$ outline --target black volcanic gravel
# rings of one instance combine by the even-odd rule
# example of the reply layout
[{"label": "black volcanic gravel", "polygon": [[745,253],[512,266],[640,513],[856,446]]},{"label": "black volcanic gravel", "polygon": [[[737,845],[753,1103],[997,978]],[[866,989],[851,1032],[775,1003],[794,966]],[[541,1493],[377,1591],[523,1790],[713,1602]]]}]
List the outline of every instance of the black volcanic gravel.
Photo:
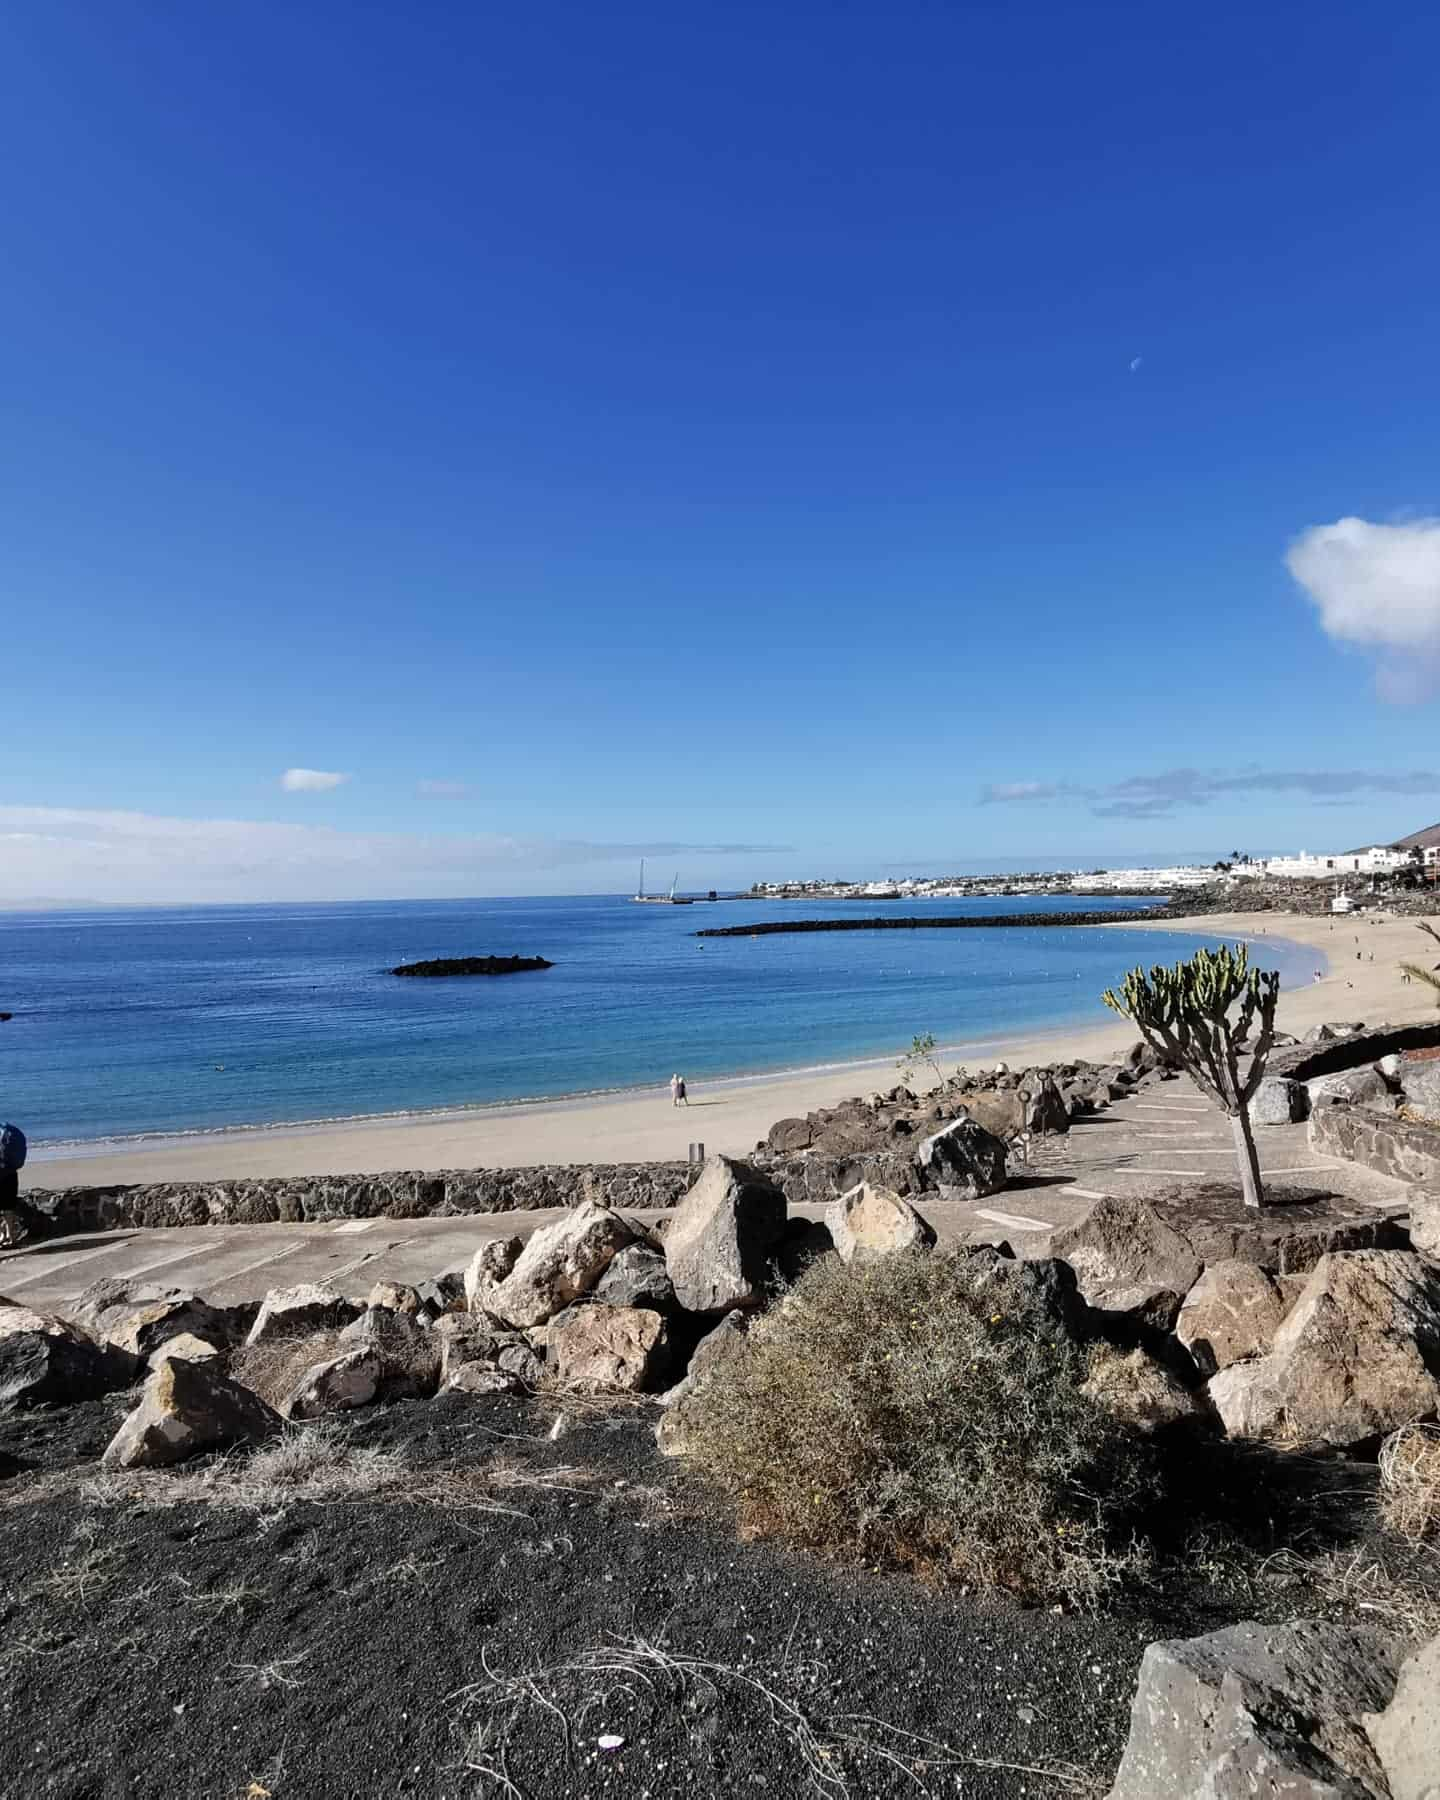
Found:
[{"label": "black volcanic gravel", "polygon": [[[354,1444],[402,1449],[416,1471],[474,1466],[500,1455],[533,1468],[581,1467],[597,1475],[583,1492],[517,1490],[505,1497],[519,1516],[370,1501],[250,1509],[94,1503],[81,1487],[125,1407],[122,1397],[0,1421],[0,1795],[88,1800],[142,1794],[181,1800],[308,1800],[381,1795],[470,1796],[871,1795],[1050,1796],[1069,1791],[1054,1771],[1072,1765],[1105,1783],[1122,1750],[1137,1665],[1147,1641],[1211,1629],[1242,1615],[1221,1597],[1200,1590],[1149,1616],[1079,1617],[926,1586],[905,1577],[829,1567],[735,1537],[652,1446],[653,1415],[623,1411],[577,1423],[556,1443],[543,1436],[550,1414],[523,1401],[452,1396],[350,1415],[342,1428]],[[459,1692],[492,1676],[520,1675],[638,1638],[740,1673],[622,1682],[617,1675],[536,1684],[560,1701],[568,1722],[530,1702],[504,1732],[505,1713]],[[885,1743],[898,1762],[826,1742],[814,1781],[774,1705],[747,1676],[765,1682],[825,1738],[843,1733]],[[483,1759],[514,1786],[465,1766],[474,1725],[489,1718],[494,1741]],[[940,1742],[977,1761],[920,1767],[926,1750],[897,1731]],[[27,1486],[69,1469],[66,1492],[24,1501]]]}]

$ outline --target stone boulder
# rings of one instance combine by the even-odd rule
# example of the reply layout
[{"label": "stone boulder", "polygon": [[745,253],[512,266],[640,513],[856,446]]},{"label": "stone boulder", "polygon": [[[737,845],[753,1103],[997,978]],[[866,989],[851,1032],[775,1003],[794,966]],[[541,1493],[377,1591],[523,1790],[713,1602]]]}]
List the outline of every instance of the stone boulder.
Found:
[{"label": "stone boulder", "polygon": [[328,1283],[306,1283],[268,1291],[245,1340],[246,1348],[278,1337],[299,1336],[341,1328],[353,1320],[361,1309]]},{"label": "stone boulder", "polygon": [[1074,1270],[1066,1263],[1054,1258],[1016,1258],[1008,1241],[997,1243],[971,1243],[959,1251],[966,1280],[974,1287],[996,1289],[996,1310],[1007,1311],[1018,1305],[1038,1307],[1051,1325],[1076,1342],[1085,1342],[1094,1336],[1089,1310],[1078,1289]]},{"label": "stone boulder", "polygon": [[1175,1326],[1176,1335],[1189,1351],[1201,1373],[1208,1376],[1245,1359],[1267,1353],[1288,1306],[1276,1279],[1252,1262],[1228,1258],[1208,1266],[1186,1296]]},{"label": "stone boulder", "polygon": [[149,1366],[153,1371],[165,1357],[174,1357],[189,1361],[213,1361],[223,1354],[218,1346],[192,1333],[182,1333],[164,1341],[151,1354],[148,1360]]},{"label": "stone boulder", "polygon": [[1180,1423],[1195,1424],[1205,1416],[1201,1402],[1170,1371],[1139,1347],[1126,1352],[1102,1344],[1091,1352],[1088,1373],[1079,1390],[1131,1428],[1146,1436]]},{"label": "stone boulder", "polygon": [[1252,1126],[1273,1126],[1303,1122],[1309,1114],[1309,1094],[1305,1084],[1282,1076],[1263,1078],[1250,1102],[1249,1113]]},{"label": "stone boulder", "polygon": [[1363,1723],[1389,1783],[1390,1800],[1440,1800],[1440,1638],[1436,1638],[1404,1660],[1392,1699],[1383,1712],[1365,1715]]},{"label": "stone boulder", "polygon": [[1392,1103],[1391,1091],[1381,1072],[1372,1065],[1313,1078],[1306,1083],[1310,1112],[1320,1106],[1336,1104],[1389,1107]]},{"label": "stone boulder", "polygon": [[1440,1276],[1413,1252],[1371,1250],[1325,1255],[1315,1267],[1293,1307],[1275,1333],[1269,1354],[1222,1370],[1209,1381],[1209,1398],[1231,1436],[1259,1438],[1280,1435],[1342,1447],[1364,1444],[1412,1420],[1434,1417],[1440,1405]]},{"label": "stone boulder", "polygon": [[213,1307],[191,1290],[107,1279],[93,1284],[82,1292],[70,1315],[91,1337],[145,1361],[168,1339],[189,1333],[208,1341],[228,1342],[234,1328],[231,1314]]},{"label": "stone boulder", "polygon": [[921,1142],[915,1157],[927,1183],[948,1199],[975,1199],[1003,1191],[1007,1177],[1005,1146],[999,1137],[988,1131],[973,1118],[964,1114]]},{"label": "stone boulder", "polygon": [[340,1332],[339,1341],[343,1347],[363,1347],[372,1350],[381,1360],[381,1396],[386,1399],[430,1396],[439,1384],[442,1351],[433,1331],[423,1326],[415,1315],[373,1305]]},{"label": "stone boulder", "polygon": [[568,1305],[592,1291],[618,1253],[636,1240],[637,1233],[620,1215],[592,1200],[585,1200],[561,1221],[533,1233],[506,1276],[490,1290],[484,1309],[502,1322],[519,1328],[543,1324]]},{"label": "stone boulder", "polygon": [[536,1350],[528,1334],[498,1327],[478,1314],[447,1314],[438,1321],[429,1335],[436,1341],[440,1354],[438,1377],[441,1387],[453,1387],[459,1370],[472,1364],[499,1370],[510,1377],[510,1389],[537,1385],[544,1371],[544,1356]]},{"label": "stone boulder", "polygon": [[775,1154],[790,1154],[809,1148],[813,1141],[813,1126],[808,1118],[792,1117],[777,1121],[769,1130],[765,1143],[766,1148]]},{"label": "stone boulder", "polygon": [[489,1361],[492,1347],[498,1334],[492,1324],[480,1315],[448,1313],[437,1320],[430,1331],[440,1350],[439,1380],[442,1387],[448,1384],[452,1375],[461,1367],[472,1362],[483,1363]]},{"label": "stone boulder", "polygon": [[773,1259],[787,1222],[786,1200],[780,1190],[750,1165],[721,1156],[710,1157],[694,1185],[676,1206],[664,1238],[666,1264],[678,1303],[690,1312],[718,1314],[736,1308],[755,1308],[763,1304],[773,1280]]},{"label": "stone boulder", "polygon": [[863,1183],[837,1198],[827,1209],[824,1222],[835,1250],[844,1262],[872,1260],[897,1251],[929,1250],[935,1246],[936,1233],[915,1208],[892,1190]]},{"label": "stone boulder", "polygon": [[597,1283],[592,1296],[594,1302],[613,1307],[640,1307],[659,1313],[668,1313],[675,1309],[677,1302],[663,1252],[651,1245],[637,1242],[620,1251]]},{"label": "stone boulder", "polygon": [[0,1410],[11,1405],[67,1404],[90,1399],[128,1384],[135,1379],[137,1360],[128,1353],[94,1341],[86,1332],[69,1320],[37,1312],[14,1302],[0,1305]]},{"label": "stone boulder", "polygon": [[1097,1201],[1081,1219],[1050,1234],[1050,1254],[1072,1266],[1080,1293],[1091,1310],[1118,1315],[1134,1323],[1168,1330],[1173,1325],[1183,1298],[1201,1275],[1201,1262],[1187,1239],[1169,1225],[1155,1208],[1135,1199],[1111,1197]]},{"label": "stone boulder", "polygon": [[1016,1091],[990,1090],[967,1094],[962,1102],[964,1112],[982,1128],[996,1138],[1007,1141],[1027,1129],[1027,1101]]},{"label": "stone boulder", "polygon": [[433,1322],[436,1318],[467,1308],[465,1270],[452,1270],[419,1284],[416,1291],[419,1302],[418,1316]]},{"label": "stone boulder", "polygon": [[1299,1621],[1277,1626],[1243,1623],[1195,1639],[1163,1641],[1148,1646],[1141,1663],[1126,1750],[1107,1800],[1280,1800],[1360,1800],[1387,1794],[1384,1773],[1360,1721],[1388,1701],[1395,1678],[1396,1653],[1380,1635],[1327,1622]]},{"label": "stone boulder", "polygon": [[1413,1249],[1432,1262],[1440,1264],[1440,1189],[1412,1188],[1409,1197],[1410,1216],[1409,1235]]},{"label": "stone boulder", "polygon": [[485,1396],[503,1393],[518,1393],[525,1385],[518,1376],[493,1364],[474,1362],[458,1366],[445,1383],[445,1391]]},{"label": "stone boulder", "polygon": [[654,1309],[591,1305],[574,1308],[550,1334],[549,1355],[559,1385],[570,1390],[595,1393],[636,1393],[658,1390],[668,1369],[669,1349],[667,1323]]},{"label": "stone boulder", "polygon": [[867,1109],[847,1108],[814,1114],[813,1150],[820,1155],[839,1157],[863,1153],[877,1147],[878,1131],[876,1120]]},{"label": "stone boulder", "polygon": [[380,1393],[384,1371],[382,1359],[377,1349],[369,1344],[354,1344],[349,1348],[309,1366],[279,1407],[283,1417],[297,1421],[311,1420],[334,1412],[350,1410],[370,1404]]},{"label": "stone boulder", "polygon": [[657,1446],[666,1457],[687,1455],[687,1433],[704,1390],[710,1383],[724,1379],[727,1369],[733,1369],[746,1353],[753,1314],[737,1309],[728,1314],[702,1340],[693,1353],[685,1377],[661,1396],[659,1404],[666,1409],[656,1429]]},{"label": "stone boulder", "polygon": [[1425,1118],[1440,1122],[1440,1058],[1411,1059],[1406,1057],[1401,1063],[1400,1076],[1404,1098],[1407,1105]]},{"label": "stone boulder", "polygon": [[197,1454],[265,1440],[282,1429],[282,1418],[254,1393],[223,1376],[213,1363],[167,1356],[146,1382],[140,1402],[129,1414],[103,1454],[102,1462],[123,1468],[159,1467],[177,1463]]},{"label": "stone boulder", "polygon": [[524,1248],[524,1242],[518,1235],[502,1239],[488,1239],[479,1246],[466,1269],[464,1277],[464,1296],[467,1309],[472,1312],[490,1312],[490,1298],[512,1271]]},{"label": "stone boulder", "polygon": [[372,1286],[365,1303],[367,1309],[382,1308],[399,1314],[416,1315],[421,1311],[421,1298],[418,1290],[414,1286],[390,1281],[379,1281]]}]

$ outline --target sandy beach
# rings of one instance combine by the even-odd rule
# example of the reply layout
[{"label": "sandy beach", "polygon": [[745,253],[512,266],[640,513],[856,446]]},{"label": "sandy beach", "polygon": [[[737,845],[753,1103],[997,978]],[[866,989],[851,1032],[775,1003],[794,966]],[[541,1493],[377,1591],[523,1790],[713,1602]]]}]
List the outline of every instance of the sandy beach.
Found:
[{"label": "sandy beach", "polygon": [[[775,1076],[740,1078],[693,1085],[689,1108],[673,1109],[667,1089],[436,1114],[207,1134],[52,1154],[37,1149],[24,1175],[27,1187],[383,1172],[401,1170],[684,1159],[690,1142],[703,1142],[708,1150],[743,1155],[777,1119],[895,1085],[894,1059]],[[1398,966],[1403,959],[1428,964],[1437,959],[1413,920],[1379,913],[1337,918],[1255,913],[1208,915],[1202,923],[1207,936],[1252,941],[1262,964],[1266,937],[1312,948],[1323,979],[1282,993],[1277,1022],[1297,1036],[1319,1023],[1352,1020],[1401,1022],[1435,1015],[1434,995],[1420,984],[1404,985]],[[942,1066],[1051,1061],[1075,1056],[1103,1062],[1125,1051],[1136,1034],[1119,1018],[1089,1028],[954,1047],[942,1053]],[[1165,924],[1126,919],[1125,928],[1165,932]]]}]

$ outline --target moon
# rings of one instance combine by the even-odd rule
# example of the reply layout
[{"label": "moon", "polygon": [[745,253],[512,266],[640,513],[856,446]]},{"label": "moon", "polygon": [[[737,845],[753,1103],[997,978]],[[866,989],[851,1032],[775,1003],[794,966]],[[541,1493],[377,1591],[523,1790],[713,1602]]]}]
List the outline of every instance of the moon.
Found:
[{"label": "moon", "polygon": [[1130,361],[1128,366],[1131,373],[1137,372],[1143,361],[1143,357],[1138,355]]}]

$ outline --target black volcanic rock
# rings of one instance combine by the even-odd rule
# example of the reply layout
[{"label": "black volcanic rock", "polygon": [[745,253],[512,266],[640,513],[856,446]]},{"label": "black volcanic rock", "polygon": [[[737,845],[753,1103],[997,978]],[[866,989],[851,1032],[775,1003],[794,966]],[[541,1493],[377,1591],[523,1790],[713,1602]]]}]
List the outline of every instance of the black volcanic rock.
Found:
[{"label": "black volcanic rock", "polygon": [[493,976],[547,969],[554,966],[552,962],[542,957],[499,956],[440,958],[395,966],[389,972],[397,976],[431,978],[466,976]]}]

